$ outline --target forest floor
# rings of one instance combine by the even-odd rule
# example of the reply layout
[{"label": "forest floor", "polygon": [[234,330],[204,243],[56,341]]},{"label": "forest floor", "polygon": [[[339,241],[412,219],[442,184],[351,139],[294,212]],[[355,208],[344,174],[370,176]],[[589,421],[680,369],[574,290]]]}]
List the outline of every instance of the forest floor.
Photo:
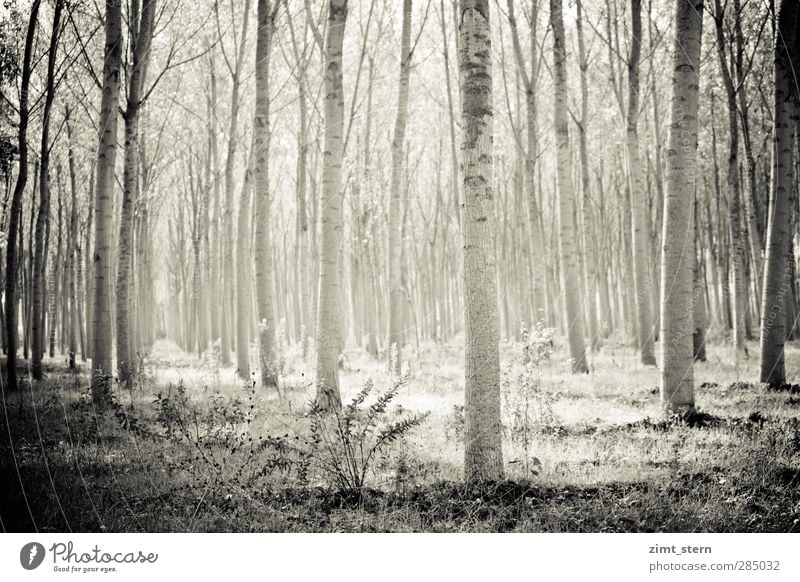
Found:
[{"label": "forest floor", "polygon": [[[346,406],[369,379],[374,387],[364,404],[345,412],[334,425],[311,412],[313,357],[304,362],[294,347],[282,351],[280,391],[237,380],[233,367],[217,371],[213,356],[196,358],[164,340],[157,342],[130,390],[113,389],[110,409],[99,414],[89,399],[87,364],[71,372],[61,359],[46,359],[46,380],[37,383],[24,379],[20,392],[8,394],[4,382],[0,423],[0,528],[8,531],[303,531],[794,532],[800,528],[800,386],[772,392],[750,381],[757,376],[758,346],[751,342],[749,360],[735,355],[729,343],[711,343],[707,361],[695,366],[696,399],[702,413],[689,423],[660,416],[656,369],[643,367],[633,349],[612,337],[593,357],[590,375],[571,375],[564,345],[557,341],[552,354],[546,344],[541,361],[525,363],[521,343],[502,344],[503,431],[507,481],[466,487],[460,481],[463,464],[463,347],[458,340],[445,345],[425,344],[404,354],[411,364],[393,399],[370,410],[369,406],[394,385],[384,365],[357,348],[347,351],[341,369],[342,398]],[[360,469],[360,446],[366,450],[397,427],[367,466],[365,483],[360,485],[342,456]],[[787,369],[792,377],[800,368],[800,348],[787,347]],[[401,426],[405,419],[429,412],[418,426]]]}]

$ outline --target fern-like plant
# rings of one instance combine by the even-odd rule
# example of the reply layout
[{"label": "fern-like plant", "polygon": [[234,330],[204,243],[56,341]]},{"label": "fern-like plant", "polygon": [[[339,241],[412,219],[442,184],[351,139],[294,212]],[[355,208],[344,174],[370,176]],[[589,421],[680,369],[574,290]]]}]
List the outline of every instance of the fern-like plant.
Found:
[{"label": "fern-like plant", "polygon": [[361,496],[367,477],[377,456],[389,445],[423,423],[431,413],[408,416],[394,421],[387,421],[387,410],[390,403],[397,395],[403,383],[402,377],[394,377],[391,387],[368,406],[363,405],[374,388],[373,382],[368,379],[353,400],[340,411],[329,412],[321,409],[316,403],[312,404],[308,413],[311,421],[307,442],[309,463],[343,491]]}]

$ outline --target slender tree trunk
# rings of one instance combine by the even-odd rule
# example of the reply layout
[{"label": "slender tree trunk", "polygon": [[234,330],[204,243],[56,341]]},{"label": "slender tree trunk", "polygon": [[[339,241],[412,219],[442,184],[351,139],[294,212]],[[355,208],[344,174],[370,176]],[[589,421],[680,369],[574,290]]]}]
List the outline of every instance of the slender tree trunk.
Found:
[{"label": "slender tree trunk", "polygon": [[579,142],[582,200],[582,231],[584,243],[586,313],[589,325],[590,345],[593,353],[600,347],[600,336],[598,328],[597,301],[597,284],[598,272],[596,252],[594,238],[593,217],[591,195],[591,184],[588,149],[589,98],[588,89],[588,57],[586,52],[582,22],[582,2],[578,0],[576,4],[577,14],[576,24],[578,35],[581,99],[581,113],[578,125],[579,131]]},{"label": "slender tree trunk", "polygon": [[557,149],[557,173],[560,235],[559,242],[561,269],[567,316],[566,322],[573,373],[588,373],[585,350],[578,251],[575,247],[574,208],[574,198],[572,184],[572,167],[569,149],[566,56],[566,47],[563,23],[561,0],[550,0],[550,15],[553,32],[554,75],[554,125]]},{"label": "slender tree trunk", "polygon": [[343,307],[341,301],[341,275],[339,265],[339,258],[342,235],[342,207],[343,203],[342,178],[344,101],[342,59],[344,32],[347,15],[347,0],[329,0],[329,13],[325,43],[324,102],[324,129],[322,190],[319,208],[320,222],[320,257],[317,318],[316,399],[318,405],[325,410],[339,409],[341,405],[338,370],[339,358],[343,345],[342,338]]},{"label": "slender tree trunk", "polygon": [[660,339],[662,355],[661,403],[669,413],[691,414],[695,410],[693,373],[693,310],[688,308],[693,302],[694,238],[692,202],[696,187],[696,164],[700,57],[703,5],[702,0],[676,0],[675,33],[673,48],[671,114],[667,153],[666,194],[662,246],[661,293],[661,326]]},{"label": "slender tree trunk", "polygon": [[499,352],[496,261],[493,240],[494,233],[492,135],[493,125],[492,84],[492,60],[489,5],[488,0],[465,0],[460,5],[459,32],[460,38],[459,67],[461,74],[462,116],[463,220],[463,242],[466,344],[465,399],[465,480],[469,482],[499,480],[504,474],[501,435]]},{"label": "slender tree trunk", "polygon": [[798,65],[794,57],[798,48],[797,28],[800,24],[800,5],[794,0],[781,0],[777,21],[778,29],[775,42],[773,110],[774,120],[768,227],[761,324],[761,338],[760,381],[771,386],[782,386],[786,381],[784,347],[787,335],[786,322],[787,302],[791,301],[792,283],[791,279],[793,254],[787,252],[793,232],[791,194],[794,183],[793,148],[794,110],[797,99],[795,72],[792,67]]},{"label": "slender tree trunk", "polygon": [[388,358],[392,374],[400,375],[402,366],[402,347],[405,333],[404,318],[405,292],[402,279],[402,246],[403,248],[401,206],[403,167],[405,152],[405,132],[407,123],[411,58],[410,36],[412,0],[403,0],[400,70],[398,85],[398,95],[394,134],[391,147],[392,162],[391,177],[391,190],[389,204],[389,240],[389,301]]},{"label": "slender tree trunk", "polygon": [[234,195],[234,167],[238,138],[238,121],[240,106],[240,90],[245,56],[244,56],[251,9],[251,0],[245,0],[243,19],[232,75],[231,102],[231,113],[226,161],[224,170],[226,187],[224,204],[221,214],[220,247],[222,251],[220,257],[221,265],[222,283],[220,307],[222,315],[221,324],[220,356],[222,365],[229,365],[232,340],[235,323],[232,316],[233,286],[233,262],[229,259],[233,254],[234,245],[229,235],[232,230],[232,214]]},{"label": "slender tree trunk", "polygon": [[733,279],[730,290],[731,296],[734,345],[738,351],[746,353],[746,333],[745,329],[747,298],[745,271],[745,262],[747,249],[746,244],[747,230],[742,215],[742,199],[739,175],[738,146],[738,123],[739,113],[737,109],[736,89],[733,82],[732,73],[726,54],[727,48],[724,32],[724,22],[725,14],[719,0],[714,0],[715,10],[715,26],[717,50],[722,76],[727,98],[729,127],[729,151],[727,169],[727,182],[730,199],[729,224],[731,244],[731,257],[733,265]]},{"label": "slender tree trunk", "polygon": [[[133,255],[134,231],[134,209],[136,193],[138,162],[138,127],[141,93],[144,73],[146,69],[156,8],[156,0],[142,0],[141,18],[132,18],[130,29],[133,60],[126,107],[123,117],[125,127],[123,185],[123,191],[118,242],[118,257],[116,285],[116,346],[117,364],[120,384],[126,385],[130,378],[133,362],[131,329],[132,323],[132,315],[130,309],[132,278],[131,268]],[[133,0],[132,6],[137,14],[139,0]]]},{"label": "slender tree trunk", "polygon": [[105,35],[106,39],[103,80],[103,87],[99,125],[100,129],[95,190],[95,227],[93,325],[92,366],[93,370],[92,387],[93,402],[98,405],[103,404],[105,390],[113,372],[112,361],[112,330],[110,286],[112,274],[113,251],[111,247],[117,137],[117,114],[120,85],[121,39],[121,0],[106,0]]},{"label": "slender tree trunk", "polygon": [[255,218],[255,260],[256,294],[258,317],[258,331],[260,350],[260,364],[262,384],[264,388],[277,388],[278,376],[275,358],[275,319],[272,290],[274,278],[270,226],[269,161],[269,133],[270,129],[269,108],[269,79],[271,40],[273,23],[269,0],[258,0],[257,11],[258,31],[256,49],[256,107],[254,125],[255,196],[257,207]]},{"label": "slender tree trunk", "polygon": [[253,147],[245,172],[244,184],[240,195],[239,202],[236,247],[237,254],[236,267],[237,286],[236,293],[236,314],[237,322],[236,345],[237,367],[240,378],[249,381],[251,377],[249,347],[250,338],[248,322],[250,318],[252,259],[250,239],[251,231],[250,219],[253,159],[255,152]]},{"label": "slender tree trunk", "polygon": [[60,20],[63,8],[63,0],[57,0],[55,8],[48,56],[47,81],[42,121],[39,187],[40,202],[36,223],[33,277],[32,374],[35,379],[42,379],[42,360],[44,352],[44,305],[46,256],[47,252],[44,233],[50,216],[49,164],[50,150],[49,136],[50,120],[55,93],[55,67],[60,29]]},{"label": "slender tree trunk", "polygon": [[80,260],[78,226],[77,191],[77,182],[75,166],[74,138],[71,120],[71,109],[66,105],[65,110],[65,122],[67,131],[68,147],[68,162],[71,200],[70,209],[69,234],[67,244],[67,283],[69,300],[68,337],[68,364],[70,369],[74,369],[76,365],[76,357],[79,326],[82,325],[80,316],[79,301],[77,290],[80,285],[80,277],[76,277],[76,270],[80,272]]},{"label": "slender tree trunk", "polygon": [[641,0],[630,0],[632,26],[630,52],[628,64],[628,104],[626,142],[629,166],[629,180],[632,196],[633,216],[633,246],[635,297],[638,339],[641,361],[644,365],[656,366],[653,344],[652,299],[651,273],[648,265],[650,258],[650,241],[647,235],[649,216],[647,208],[643,170],[640,158],[638,130],[639,102],[639,67],[641,48]]},{"label": "slender tree trunk", "polygon": [[18,320],[17,315],[18,305],[17,292],[18,270],[18,249],[21,253],[21,245],[17,248],[17,235],[21,238],[24,227],[20,228],[22,213],[22,197],[26,186],[28,174],[27,141],[27,130],[29,119],[29,93],[32,53],[40,0],[34,0],[31,6],[25,42],[20,90],[18,136],[18,172],[9,212],[9,221],[6,254],[5,307],[5,327],[7,351],[7,359],[6,363],[8,387],[9,391],[17,391],[17,368]]}]

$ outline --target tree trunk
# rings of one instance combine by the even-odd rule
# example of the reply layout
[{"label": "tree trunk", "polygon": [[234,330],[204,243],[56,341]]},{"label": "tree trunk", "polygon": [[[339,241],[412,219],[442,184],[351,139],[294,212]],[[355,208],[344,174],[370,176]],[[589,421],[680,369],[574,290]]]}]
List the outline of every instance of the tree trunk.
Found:
[{"label": "tree trunk", "polygon": [[273,263],[270,227],[269,160],[270,121],[269,116],[269,79],[271,40],[273,23],[269,0],[258,0],[257,11],[258,32],[256,44],[256,104],[254,124],[254,162],[255,196],[257,207],[255,218],[255,263],[256,291],[261,376],[263,388],[277,388],[278,376],[275,358],[275,317],[273,305]]},{"label": "tree trunk", "polygon": [[635,298],[639,350],[642,364],[649,366],[655,366],[652,312],[652,291],[651,274],[648,264],[650,260],[650,242],[647,237],[649,217],[646,201],[646,193],[642,165],[640,159],[638,131],[639,99],[639,67],[641,48],[641,0],[630,0],[632,26],[631,31],[631,44],[628,65],[628,102],[626,142],[629,166],[629,181],[632,195],[633,247]]},{"label": "tree trunk", "polygon": [[92,397],[95,404],[102,406],[107,383],[113,373],[112,360],[113,343],[112,338],[111,299],[110,295],[113,253],[111,247],[117,137],[117,114],[120,85],[121,39],[121,0],[106,0],[105,36],[106,40],[104,63],[103,87],[99,125],[100,129],[95,190],[95,225],[94,280],[92,352]]},{"label": "tree trunk", "polygon": [[[147,64],[156,8],[156,0],[142,0],[141,19],[132,18],[130,39],[133,60],[126,107],[123,117],[125,126],[123,188],[120,223],[119,227],[116,288],[116,344],[117,364],[120,384],[126,385],[130,378],[133,362],[131,329],[132,321],[130,310],[134,229],[133,222],[136,191],[138,163],[138,123],[143,79]],[[137,14],[139,0],[133,0],[132,11]]]},{"label": "tree trunk", "polygon": [[793,231],[791,200],[791,190],[794,184],[793,147],[793,121],[794,109],[797,99],[793,57],[797,48],[797,30],[800,7],[795,0],[781,0],[778,16],[778,27],[775,44],[773,110],[774,120],[768,227],[761,324],[761,338],[760,381],[775,387],[782,386],[786,381],[784,350],[786,338],[786,303],[791,300],[791,285],[789,263],[793,258],[787,251]]},{"label": "tree trunk", "polygon": [[501,421],[496,261],[493,240],[494,233],[492,136],[493,126],[491,37],[488,0],[464,0],[460,5],[459,31],[461,46],[459,53],[459,67],[461,75],[462,117],[463,218],[463,244],[466,343],[465,398],[465,480],[469,482],[500,480],[504,475],[501,434]]},{"label": "tree trunk", "polygon": [[236,280],[237,284],[236,295],[236,316],[237,320],[236,349],[238,375],[244,380],[249,381],[251,377],[250,367],[249,344],[250,339],[248,322],[250,318],[252,259],[250,239],[251,232],[250,221],[253,159],[255,151],[253,147],[245,172],[244,184],[240,195],[239,202],[236,247]]},{"label": "tree trunk", "polygon": [[32,374],[35,379],[42,379],[42,360],[44,352],[44,305],[46,258],[47,251],[44,234],[50,215],[49,165],[50,149],[49,137],[50,119],[55,93],[55,70],[61,14],[63,9],[63,0],[57,0],[55,7],[53,25],[48,54],[47,81],[42,121],[39,187],[40,202],[36,221],[33,277]]},{"label": "tree trunk", "polygon": [[745,277],[746,241],[747,236],[746,225],[742,216],[742,197],[739,176],[738,145],[738,116],[736,92],[732,77],[733,72],[729,66],[726,54],[727,50],[723,27],[725,15],[719,0],[714,0],[715,10],[715,25],[717,52],[727,99],[729,128],[729,151],[727,169],[727,183],[730,197],[729,228],[731,243],[731,255],[733,270],[733,279],[730,290],[731,296],[734,345],[738,351],[746,353],[746,307],[748,303]]},{"label": "tree trunk", "polygon": [[28,174],[27,139],[27,130],[29,119],[29,93],[32,53],[40,0],[34,0],[31,6],[26,36],[20,87],[18,136],[18,172],[9,212],[9,222],[6,255],[5,308],[5,327],[7,351],[7,359],[6,363],[8,387],[9,391],[17,391],[17,368],[18,320],[17,316],[18,304],[17,296],[18,258],[17,236],[21,237],[24,227],[20,228],[22,213],[22,197],[26,186]]},{"label": "tree trunk", "polygon": [[403,164],[405,153],[405,134],[408,112],[410,65],[411,52],[410,41],[411,16],[412,4],[411,0],[403,0],[400,68],[397,107],[394,131],[391,147],[392,162],[391,175],[391,188],[388,213],[389,279],[389,322],[387,339],[388,351],[387,355],[391,373],[399,376],[402,366],[402,349],[405,333],[404,317],[405,293],[403,286],[402,273],[403,240],[402,235],[402,197]]},{"label": "tree trunk", "polygon": [[231,100],[231,113],[225,170],[225,198],[221,214],[221,229],[219,233],[220,256],[222,281],[220,299],[221,322],[220,357],[222,365],[229,365],[234,323],[232,315],[233,287],[233,262],[229,259],[233,254],[234,244],[229,235],[232,231],[232,218],[234,194],[234,167],[238,136],[238,121],[240,105],[239,93],[242,80],[242,73],[251,6],[251,0],[245,0],[242,25],[235,61],[231,73],[232,77]]},{"label": "tree trunk", "polygon": [[70,369],[74,369],[76,365],[76,357],[79,326],[83,325],[80,316],[78,290],[81,278],[76,276],[76,270],[80,272],[80,260],[78,226],[77,191],[73,130],[71,123],[71,112],[68,105],[65,109],[65,122],[67,131],[68,147],[68,162],[71,200],[70,209],[69,232],[67,244],[67,265],[66,263],[69,313],[68,320],[68,364]]},{"label": "tree trunk", "polygon": [[578,0],[576,4],[577,14],[576,24],[578,36],[581,97],[581,113],[578,125],[579,129],[579,143],[581,178],[582,206],[582,230],[584,245],[586,314],[589,326],[590,345],[593,353],[600,347],[600,336],[598,328],[597,301],[597,285],[598,273],[594,234],[591,195],[591,185],[588,148],[589,97],[588,90],[588,58],[586,52],[582,22],[582,2]]},{"label": "tree trunk", "polygon": [[320,258],[317,317],[316,402],[324,410],[340,409],[341,405],[338,370],[339,358],[342,348],[342,308],[339,258],[342,235],[342,216],[343,194],[342,190],[343,128],[344,106],[342,59],[344,32],[347,15],[347,0],[329,0],[329,15],[325,42],[324,103],[324,128],[322,192],[319,206],[320,234],[319,250]]},{"label": "tree trunk", "polygon": [[689,308],[693,302],[694,238],[692,202],[696,186],[696,164],[700,54],[703,5],[702,0],[676,0],[675,33],[673,48],[671,114],[667,153],[666,192],[662,245],[660,342],[662,351],[661,402],[668,413],[691,414],[695,409],[693,376],[693,310]]},{"label": "tree trunk", "polygon": [[588,373],[588,368],[585,352],[579,263],[575,243],[574,212],[574,198],[572,184],[572,167],[569,149],[566,56],[566,47],[564,31],[561,0],[550,0],[550,17],[553,30],[554,81],[554,125],[557,150],[557,174],[560,235],[559,242],[562,282],[565,298],[567,318],[566,322],[573,373]]}]

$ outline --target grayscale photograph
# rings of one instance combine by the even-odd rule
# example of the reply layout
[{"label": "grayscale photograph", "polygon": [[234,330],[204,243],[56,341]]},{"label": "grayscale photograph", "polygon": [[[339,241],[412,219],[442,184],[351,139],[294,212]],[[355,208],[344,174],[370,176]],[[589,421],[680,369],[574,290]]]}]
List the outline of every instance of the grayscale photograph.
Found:
[{"label": "grayscale photograph", "polygon": [[[800,89],[800,2],[796,0],[0,0],[0,532],[14,534],[9,581],[29,570],[108,573],[127,563],[142,576],[164,550],[143,541],[117,550],[55,534],[207,533],[781,533],[800,532]],[[667,561],[701,560],[713,544],[650,538],[635,553],[659,573]],[[765,549],[750,574],[781,569]]]}]

